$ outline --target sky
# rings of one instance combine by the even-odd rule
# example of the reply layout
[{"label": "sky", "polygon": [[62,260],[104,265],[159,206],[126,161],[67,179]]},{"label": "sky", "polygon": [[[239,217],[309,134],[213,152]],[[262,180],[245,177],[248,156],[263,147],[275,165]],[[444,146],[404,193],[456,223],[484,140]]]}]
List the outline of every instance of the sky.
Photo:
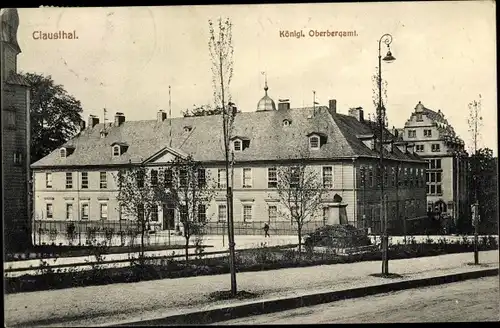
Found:
[{"label": "sky", "polygon": [[[208,20],[229,17],[233,24],[234,76],[230,86],[233,101],[241,111],[255,111],[258,101],[264,94],[264,70],[267,75],[270,96],[277,103],[279,99],[290,99],[291,107],[312,106],[314,89],[319,105],[328,105],[328,99],[337,99],[337,112],[348,114],[348,108],[362,106],[366,115],[375,113],[372,98],[372,78],[378,62],[378,41],[386,32],[392,35],[391,51],[396,61],[382,64],[382,75],[387,84],[387,114],[390,126],[402,127],[420,100],[428,109],[441,110],[468,147],[472,143],[468,129],[468,103],[482,97],[482,131],[479,146],[492,148],[497,157],[497,108],[495,3],[491,1],[431,2],[238,5],[156,7],[30,8],[19,9],[20,22],[18,39],[22,52],[18,58],[18,70],[49,75],[82,103],[84,120],[90,113],[103,119],[103,107],[108,109],[107,119],[112,120],[115,112],[123,112],[128,120],[155,119],[158,109],[169,110],[168,89],[171,85],[172,117],[181,116],[181,112],[196,105],[213,104],[212,76],[208,45],[209,34]],[[34,35],[57,31],[75,32],[79,39],[67,40],[35,40]],[[336,37],[309,37],[310,30],[325,31],[356,31],[356,36]],[[303,31],[305,37],[280,37],[280,31]],[[383,57],[387,48],[383,45]]]}]

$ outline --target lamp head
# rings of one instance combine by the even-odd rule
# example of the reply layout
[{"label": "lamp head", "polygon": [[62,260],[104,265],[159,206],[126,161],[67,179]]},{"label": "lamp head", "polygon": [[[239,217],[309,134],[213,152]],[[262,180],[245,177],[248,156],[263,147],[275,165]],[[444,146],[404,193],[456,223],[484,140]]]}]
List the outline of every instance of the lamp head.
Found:
[{"label": "lamp head", "polygon": [[390,50],[386,53],[388,54],[383,58],[383,62],[384,61],[388,63],[394,62],[393,61],[397,58],[393,57],[393,56]]}]

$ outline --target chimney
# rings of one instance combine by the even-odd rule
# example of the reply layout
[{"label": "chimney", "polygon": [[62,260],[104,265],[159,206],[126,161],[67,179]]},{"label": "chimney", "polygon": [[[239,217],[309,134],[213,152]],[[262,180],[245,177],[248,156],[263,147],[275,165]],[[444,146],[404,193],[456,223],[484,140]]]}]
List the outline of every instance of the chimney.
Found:
[{"label": "chimney", "polygon": [[162,122],[167,119],[167,115],[165,111],[161,110],[159,110],[157,114],[157,122],[161,123]]},{"label": "chimney", "polygon": [[333,99],[329,100],[329,109],[330,113],[335,114],[336,112],[337,103],[336,99]]},{"label": "chimney", "polygon": [[355,107],[357,108],[353,108],[349,109],[348,113],[349,115],[354,117],[360,122],[364,122],[364,113],[362,107]]},{"label": "chimney", "polygon": [[289,110],[290,108],[290,104],[289,99],[279,99],[278,108],[278,110]]},{"label": "chimney", "polygon": [[97,116],[93,115],[89,115],[88,124],[88,128],[92,128],[96,125],[99,124],[99,118]]},{"label": "chimney", "polygon": [[114,125],[116,126],[120,126],[124,121],[125,123],[125,118],[124,114],[120,112],[116,112],[115,116]]}]

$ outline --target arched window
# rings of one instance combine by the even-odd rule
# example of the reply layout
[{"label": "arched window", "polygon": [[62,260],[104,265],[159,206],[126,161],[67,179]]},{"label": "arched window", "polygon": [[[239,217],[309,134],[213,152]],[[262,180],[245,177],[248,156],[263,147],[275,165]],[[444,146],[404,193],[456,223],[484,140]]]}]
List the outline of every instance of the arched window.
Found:
[{"label": "arched window", "polygon": [[320,138],[317,136],[312,136],[309,138],[310,148],[313,149],[319,149],[320,145]]},{"label": "arched window", "polygon": [[113,145],[113,156],[120,156],[120,147],[119,145],[115,145],[114,147]]},{"label": "arched window", "polygon": [[66,156],[66,148],[61,148],[60,151],[60,157],[65,158]]}]

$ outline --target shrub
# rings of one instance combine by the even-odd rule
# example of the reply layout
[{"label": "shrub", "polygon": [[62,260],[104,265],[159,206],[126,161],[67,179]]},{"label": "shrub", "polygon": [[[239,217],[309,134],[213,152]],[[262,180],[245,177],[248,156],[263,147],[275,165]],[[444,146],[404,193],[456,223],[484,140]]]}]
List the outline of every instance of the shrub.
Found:
[{"label": "shrub", "polygon": [[91,245],[96,242],[96,236],[98,229],[98,227],[88,227],[86,231],[86,243],[87,245]]},{"label": "shrub", "polygon": [[69,244],[72,245],[73,242],[76,238],[76,225],[75,227],[74,223],[71,223],[66,226],[66,236]]},{"label": "shrub", "polygon": [[104,231],[105,238],[108,242],[109,245],[111,245],[113,236],[114,236],[114,229],[112,228],[105,228]]}]

